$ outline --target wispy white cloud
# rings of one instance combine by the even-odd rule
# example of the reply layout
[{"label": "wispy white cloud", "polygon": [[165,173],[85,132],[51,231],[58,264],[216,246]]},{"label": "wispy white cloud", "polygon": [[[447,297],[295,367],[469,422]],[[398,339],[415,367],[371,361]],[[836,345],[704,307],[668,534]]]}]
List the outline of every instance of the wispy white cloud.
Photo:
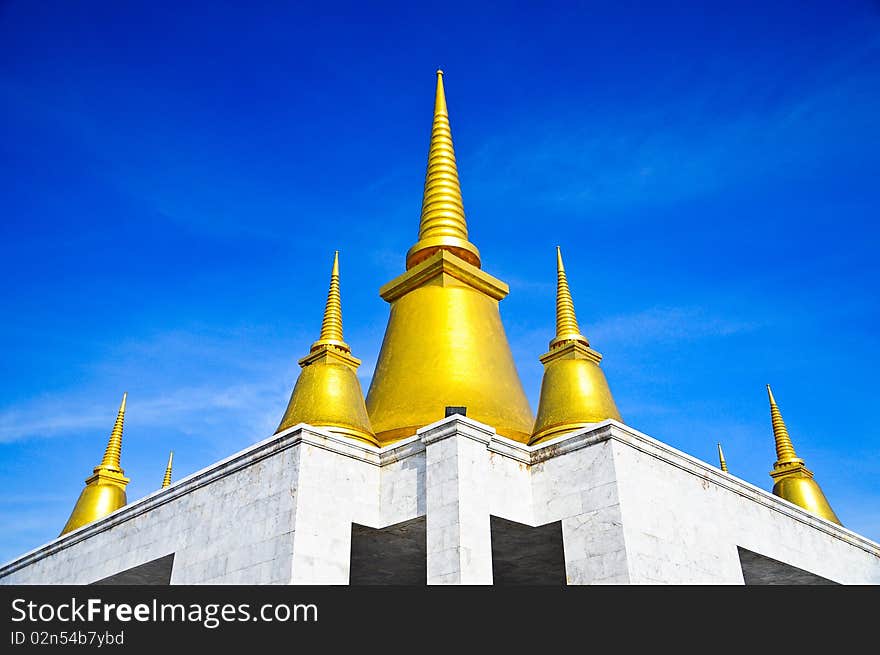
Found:
[{"label": "wispy white cloud", "polygon": [[[655,307],[631,313],[611,316],[593,323],[580,322],[582,331],[597,350],[607,356],[613,355],[612,363],[604,362],[606,373],[633,384],[637,381],[642,385],[649,383],[664,384],[669,380],[666,368],[649,365],[641,355],[651,347],[660,344],[667,346],[710,339],[722,339],[760,329],[765,325],[757,320],[747,320],[714,312],[698,306]],[[543,368],[538,359],[547,349],[556,327],[549,319],[543,328],[514,322],[506,323],[511,348],[522,380],[533,407],[537,407]],[[649,416],[675,413],[646,397],[628,399],[626,404],[632,414]]]},{"label": "wispy white cloud", "polygon": [[0,506],[8,506],[15,505],[15,506],[46,503],[62,501],[66,501],[70,499],[62,494],[21,494],[11,493],[0,496]]},{"label": "wispy white cloud", "polygon": [[[234,420],[235,425],[252,423],[256,429],[267,428],[264,409],[270,407],[277,412],[279,401],[286,402],[284,396],[290,392],[275,381],[196,387],[182,386],[170,389],[160,395],[133,398],[126,415],[129,421],[136,420],[139,426],[162,428],[172,427],[186,434],[198,435],[205,434],[206,428]],[[87,398],[79,389],[70,392],[49,395],[0,411],[0,443],[9,443],[34,438],[44,438],[79,433],[88,434],[109,431],[115,416],[115,407],[98,406],[93,398]]]},{"label": "wispy white cloud", "polygon": [[[79,386],[39,395],[0,409],[0,443],[69,435],[102,433],[111,429],[121,391],[129,391],[127,419],[143,427],[175,430],[195,437],[209,435],[212,428],[222,425],[231,431],[246,430],[259,436],[274,426],[267,415],[286,405],[296,372],[295,358],[288,352],[287,340],[275,338],[255,329],[234,328],[211,331],[199,328],[190,331],[179,329],[126,340],[109,346]],[[111,395],[108,386],[116,389]]]},{"label": "wispy white cloud", "polygon": [[516,275],[504,274],[499,275],[508,285],[512,292],[533,294],[550,298],[555,297],[556,284],[555,275],[555,271],[551,271],[552,277],[548,275],[546,280],[535,280]]},{"label": "wispy white cloud", "polygon": [[[47,518],[46,513],[41,507],[24,513],[20,509],[7,513],[0,513],[0,520],[5,524],[14,525],[14,531],[8,536],[16,541],[21,541],[22,545],[18,549],[9,551],[8,558],[23,552],[35,545],[32,541],[27,541],[28,536],[32,534],[54,533],[58,528],[51,518]],[[6,561],[0,557],[0,562]]]},{"label": "wispy white cloud", "polygon": [[396,276],[405,271],[405,252],[388,248],[381,248],[377,249],[373,249],[369,251],[369,256],[371,260],[389,274]]},{"label": "wispy white cloud", "polygon": [[[747,185],[754,189],[755,180],[783,178],[793,172],[804,172],[850,144],[855,134],[876,133],[874,98],[868,90],[876,87],[869,67],[854,65],[880,49],[880,39],[874,39],[855,50],[841,52],[799,85],[793,82],[790,93],[767,107],[743,102],[739,110],[716,105],[721,87],[703,86],[648,107],[592,107],[578,117],[532,116],[526,127],[517,124],[501,125],[476,149],[462,154],[461,168],[481,183],[477,192],[486,197],[486,204],[504,203],[511,197],[545,211],[555,208],[600,221],[604,211],[620,208],[633,209],[672,205],[725,188]],[[723,81],[724,89],[736,89],[744,98],[754,94],[756,81],[750,78]],[[863,132],[853,128],[854,122],[864,127]],[[824,157],[814,156],[818,148]]]},{"label": "wispy white cloud", "polygon": [[714,315],[699,307],[657,307],[634,313],[611,317],[589,325],[589,337],[601,343],[622,342],[633,344],[659,342],[673,342],[715,337],[724,337],[753,330],[761,326],[757,321]]},{"label": "wispy white cloud", "polygon": [[[698,306],[679,306],[675,307],[653,307],[631,313],[615,315],[589,323],[580,321],[582,331],[590,341],[604,346],[620,344],[635,347],[661,342],[666,343],[683,342],[709,338],[726,337],[756,330],[764,326],[760,321],[719,314]],[[544,328],[514,326],[516,331],[511,331],[511,343],[516,355],[529,353],[540,343],[542,348],[554,335],[554,323],[548,322]]]}]

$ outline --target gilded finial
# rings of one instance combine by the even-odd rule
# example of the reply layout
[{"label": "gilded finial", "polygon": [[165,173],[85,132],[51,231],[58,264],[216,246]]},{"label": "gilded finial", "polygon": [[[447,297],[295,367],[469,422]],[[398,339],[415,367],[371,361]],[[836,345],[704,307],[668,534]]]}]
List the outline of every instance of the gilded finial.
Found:
[{"label": "gilded finial", "polygon": [[[437,118],[442,116],[448,118],[448,110],[445,96],[445,92],[442,81],[443,71],[439,68],[436,72],[437,76],[437,90],[435,94],[434,121],[435,127],[437,123]],[[450,149],[451,147],[451,132],[450,134]],[[454,151],[452,154],[454,166]],[[448,119],[447,121],[447,128],[448,126]],[[432,138],[433,136],[433,129],[432,131]]]},{"label": "gilded finial", "polygon": [[728,468],[720,442],[717,443],[717,447],[720,465],[720,469],[724,472],[728,472]]},{"label": "gilded finial", "polygon": [[769,384],[767,388],[770,407],[772,429],[774,434],[775,447],[777,458],[770,475],[774,482],[772,493],[793,503],[819,516],[835,523],[841,524],[818,484],[813,478],[813,473],[807,468],[803,459],[798,457]]},{"label": "gilded finial", "polygon": [[562,258],[561,249],[558,245],[556,249],[557,261],[557,285],[556,308],[556,336],[551,342],[551,349],[567,341],[575,340],[580,341],[588,346],[589,342],[580,332]]},{"label": "gilded finial", "polygon": [[316,351],[324,345],[329,345],[348,352],[350,348],[343,339],[342,316],[339,277],[339,253],[335,251],[329,287],[319,339],[312,344],[311,351]]},{"label": "gilded finial", "polygon": [[170,452],[165,472],[162,484],[162,488],[168,487],[171,483],[172,467],[173,455],[173,451]]},{"label": "gilded finial", "polygon": [[115,471],[122,472],[120,461],[122,442],[124,419],[126,406],[127,392],[124,392],[115,423],[113,428],[102,460],[98,468]]},{"label": "gilded finial", "polygon": [[479,251],[469,240],[453,144],[443,81],[443,71],[438,69],[433,120],[421,214],[418,241],[407,253],[406,269],[411,268],[438,250],[449,250],[474,266],[480,267]]},{"label": "gilded finial", "polygon": [[803,460],[797,457],[796,453],[780,411],[777,405],[769,384],[766,384],[770,406],[772,427],[773,431],[777,456],[777,465],[790,462],[803,462]]}]

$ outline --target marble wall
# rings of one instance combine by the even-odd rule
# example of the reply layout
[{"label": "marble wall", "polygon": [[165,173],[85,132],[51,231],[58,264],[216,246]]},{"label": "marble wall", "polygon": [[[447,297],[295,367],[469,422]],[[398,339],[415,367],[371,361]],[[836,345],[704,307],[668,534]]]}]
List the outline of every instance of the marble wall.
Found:
[{"label": "marble wall", "polygon": [[86,584],[174,553],[171,584],[348,584],[352,523],[377,529],[425,516],[428,584],[492,584],[491,515],[533,527],[561,521],[566,577],[569,584],[744,584],[739,547],[839,583],[880,584],[880,545],[811,514],[767,492],[615,421],[606,421],[531,448],[495,434],[493,429],[458,414],[419,430],[413,437],[381,449],[305,425],[295,426],[131,504],[98,521],[56,539],[0,567],[0,584]]}]

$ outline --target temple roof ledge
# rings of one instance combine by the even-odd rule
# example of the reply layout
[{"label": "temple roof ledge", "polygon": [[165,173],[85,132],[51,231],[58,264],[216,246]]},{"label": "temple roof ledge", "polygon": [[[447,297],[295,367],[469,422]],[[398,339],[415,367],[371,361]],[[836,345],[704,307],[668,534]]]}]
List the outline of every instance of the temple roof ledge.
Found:
[{"label": "temple roof ledge", "polygon": [[454,414],[418,429],[416,433],[426,446],[446,438],[458,435],[467,437],[488,445],[493,438],[497,436],[495,428],[477,421],[462,414]]}]

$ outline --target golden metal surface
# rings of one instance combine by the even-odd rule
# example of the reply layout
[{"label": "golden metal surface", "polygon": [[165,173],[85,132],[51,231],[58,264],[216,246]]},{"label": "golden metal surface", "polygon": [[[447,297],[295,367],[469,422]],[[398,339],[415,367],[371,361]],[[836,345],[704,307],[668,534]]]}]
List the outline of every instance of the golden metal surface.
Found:
[{"label": "golden metal surface", "polygon": [[330,285],[319,339],[313,343],[307,356],[298,361],[302,369],[295,385],[287,408],[276,433],[300,423],[323,427],[333,432],[363,440],[373,445],[377,444],[365,406],[363,393],[356,373],[361,361],[352,356],[350,346],[343,340],[338,254],[338,250],[334,256]]},{"label": "golden metal surface", "polygon": [[556,249],[557,261],[557,287],[556,310],[556,335],[550,343],[550,349],[567,341],[577,340],[589,347],[589,342],[580,332],[568,283],[561,254],[561,250],[558,245]]},{"label": "golden metal surface", "polygon": [[528,441],[534,419],[519,377],[501,320],[498,301],[507,295],[507,285],[450,252],[440,250],[383,287],[379,293],[391,306],[389,321],[366,402],[369,415],[377,438],[382,446],[413,434],[419,428],[445,417],[445,406],[466,406],[467,416],[494,427],[498,433],[521,442]]},{"label": "golden metal surface", "polygon": [[802,507],[819,516],[835,523],[841,524],[818,484],[813,478],[813,473],[807,469],[803,459],[797,456],[781,414],[769,385],[767,385],[771,414],[771,420],[774,436],[777,459],[770,474],[774,482],[772,493]]},{"label": "golden metal surface", "polygon": [[728,472],[728,467],[724,455],[721,444],[717,443],[718,454],[719,458],[720,467],[723,472]]},{"label": "golden metal surface", "polygon": [[120,463],[124,418],[126,406],[127,393],[124,393],[117,417],[101,462],[93,471],[93,475],[86,479],[86,485],[81,493],[69,518],[60,534],[62,535],[109,514],[125,505],[127,501],[125,489],[130,479],[125,477]]},{"label": "golden metal surface", "polygon": [[341,305],[341,298],[339,288],[339,270],[338,251],[335,251],[333,264],[331,272],[331,279],[319,339],[313,343],[310,349],[313,353],[324,345],[330,345],[349,353],[351,348],[344,342],[343,335]]},{"label": "golden metal surface", "polygon": [[442,71],[438,71],[433,120],[420,223],[418,242],[407,252],[406,269],[411,268],[440,249],[446,249],[473,265],[480,267],[480,257],[477,248],[469,242],[444,89]]},{"label": "golden metal surface", "polygon": [[407,253],[405,273],[382,287],[379,295],[391,305],[388,325],[366,400],[367,410],[378,441],[384,445],[414,434],[417,429],[445,417],[445,406],[466,406],[467,416],[493,426],[499,434],[527,443],[534,419],[514,362],[500,316],[498,302],[508,294],[507,285],[481,270],[479,253],[468,237],[447,109],[442,73],[438,70],[433,121],[418,241]]},{"label": "golden metal surface", "polygon": [[171,480],[172,471],[173,451],[170,451],[169,457],[164,476],[161,488],[165,488],[170,486]]},{"label": "golden metal surface", "polygon": [[550,350],[539,358],[545,368],[542,382],[537,416],[529,445],[548,440],[575,429],[610,418],[622,421],[604,374],[599,365],[602,355],[590,348],[587,338],[580,334],[560,250],[557,246],[556,336],[550,341]]}]

